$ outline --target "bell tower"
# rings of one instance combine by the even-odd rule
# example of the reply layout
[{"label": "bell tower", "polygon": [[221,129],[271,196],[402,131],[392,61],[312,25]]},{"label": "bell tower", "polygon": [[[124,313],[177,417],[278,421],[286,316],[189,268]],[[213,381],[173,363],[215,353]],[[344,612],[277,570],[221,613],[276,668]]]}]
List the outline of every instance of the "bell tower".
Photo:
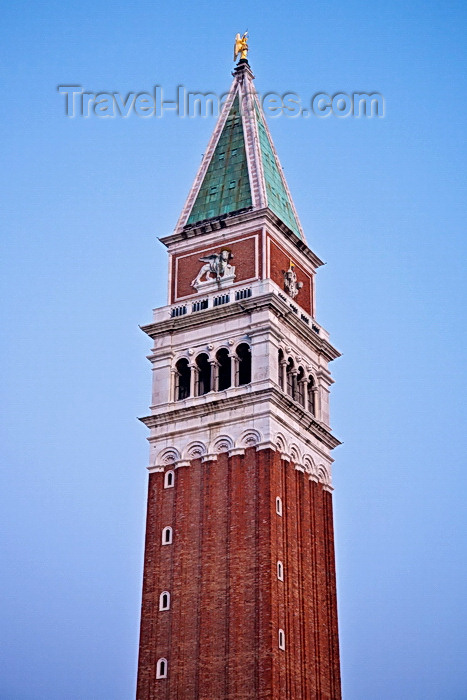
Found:
[{"label": "bell tower", "polygon": [[332,510],[331,451],[340,443],[331,433],[329,417],[330,362],[340,355],[315,317],[315,274],[322,262],[308,246],[253,84],[253,75],[246,58],[241,58],[233,74],[233,83],[174,232],[162,239],[169,253],[169,305],[155,310],[152,322],[142,328],[152,340],[153,393],[150,414],[141,419],[149,429],[150,461],[137,700],[283,700],[340,699],[340,681]]}]

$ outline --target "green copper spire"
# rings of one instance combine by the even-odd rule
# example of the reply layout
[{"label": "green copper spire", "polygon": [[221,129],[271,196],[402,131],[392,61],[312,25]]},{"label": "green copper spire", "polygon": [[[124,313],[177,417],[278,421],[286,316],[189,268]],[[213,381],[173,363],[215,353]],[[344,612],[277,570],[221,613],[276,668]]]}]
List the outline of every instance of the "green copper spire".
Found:
[{"label": "green copper spire", "polygon": [[268,207],[300,238],[302,238],[299,225],[295,216],[293,207],[288,194],[285,188],[277,160],[272,147],[260,112],[255,103],[255,107],[258,129],[262,162],[266,189]]},{"label": "green copper spire", "polygon": [[230,111],[196,199],[187,222],[188,225],[252,206],[252,200],[249,180],[242,121],[239,111],[239,100],[237,95]]},{"label": "green copper spire", "polygon": [[247,209],[253,212],[268,209],[296,236],[304,241],[304,235],[277,155],[273,145],[261,106],[253,84],[253,74],[247,60],[241,60],[234,71],[234,81],[205,153],[196,177],[178,221],[175,231],[180,232],[186,227],[195,226],[201,222]]}]

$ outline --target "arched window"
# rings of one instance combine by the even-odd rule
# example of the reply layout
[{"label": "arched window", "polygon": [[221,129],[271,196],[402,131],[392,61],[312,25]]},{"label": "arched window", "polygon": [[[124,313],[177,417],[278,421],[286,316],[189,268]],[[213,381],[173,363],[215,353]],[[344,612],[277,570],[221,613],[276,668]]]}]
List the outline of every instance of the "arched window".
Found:
[{"label": "arched window", "polygon": [[157,661],[156,674],[156,678],[159,679],[167,678],[168,663],[166,659],[165,658],[161,658]]},{"label": "arched window", "polygon": [[251,382],[251,353],[250,346],[246,343],[242,343],[236,348],[236,352],[238,359],[238,378],[237,385],[240,386],[248,384]]},{"label": "arched window", "polygon": [[283,563],[279,560],[277,563],[277,576],[278,580],[283,581],[284,579]]},{"label": "arched window", "polygon": [[164,488],[170,488],[174,486],[174,479],[175,475],[173,470],[170,470],[165,473],[164,478]]},{"label": "arched window", "polygon": [[168,591],[164,591],[160,594],[159,603],[159,610],[162,611],[169,610],[170,608],[170,594]]},{"label": "arched window", "polygon": [[280,516],[282,516],[282,501],[280,497],[276,497],[276,513]]},{"label": "arched window", "polygon": [[305,395],[306,385],[305,387],[306,382],[303,368],[299,366],[299,370],[296,379],[296,385],[297,389],[296,394],[296,400],[303,406],[305,406]]},{"label": "arched window", "polygon": [[286,370],[287,388],[287,392],[293,399],[295,398],[296,378],[296,373],[293,360],[292,358],[289,358],[287,364]]},{"label": "arched window", "polygon": [[220,391],[227,389],[231,386],[231,358],[229,355],[229,351],[225,348],[221,348],[216,355],[216,359],[218,364],[217,369],[218,374],[217,389]]},{"label": "arched window", "polygon": [[311,414],[315,416],[315,389],[314,380],[312,376],[313,375],[309,375],[307,387],[308,395],[308,409]]},{"label": "arched window", "polygon": [[279,348],[278,355],[278,383],[282,391],[285,391],[284,380],[283,363],[284,365],[284,355],[283,351]]},{"label": "arched window", "polygon": [[205,394],[211,391],[211,365],[207,354],[203,353],[198,355],[196,359],[196,364],[198,368],[197,395],[200,396]]},{"label": "arched window", "polygon": [[190,396],[190,391],[191,369],[188,361],[186,358],[182,358],[176,362],[175,385],[175,399],[176,401],[184,399]]},{"label": "arched window", "polygon": [[284,630],[280,629],[279,628],[278,635],[278,643],[279,649],[284,650],[285,650],[285,635]]},{"label": "arched window", "polygon": [[165,527],[162,531],[162,545],[167,545],[172,543],[172,540],[173,532],[171,527]]}]

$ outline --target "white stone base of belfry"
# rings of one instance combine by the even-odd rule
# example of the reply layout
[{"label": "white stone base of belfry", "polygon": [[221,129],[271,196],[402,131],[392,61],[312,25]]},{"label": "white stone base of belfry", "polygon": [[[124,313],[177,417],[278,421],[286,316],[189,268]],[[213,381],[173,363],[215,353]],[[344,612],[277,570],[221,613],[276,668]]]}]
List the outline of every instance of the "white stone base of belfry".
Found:
[{"label": "white stone base of belfry", "polygon": [[[266,448],[278,450],[282,457],[304,471],[327,487],[331,487],[331,465],[330,448],[322,440],[328,441],[330,433],[323,427],[323,438],[315,437],[311,432],[314,424],[314,432],[319,435],[319,425],[311,415],[305,418],[299,406],[295,407],[297,412],[301,412],[301,421],[280,405],[291,401],[282,397],[279,388],[272,391],[256,382],[257,386],[240,387],[205,395],[206,401],[200,405],[200,398],[177,402],[172,410],[144,419],[150,429],[151,457],[149,470],[155,470],[172,465],[176,468],[187,465],[191,459],[201,458],[205,461],[214,461],[219,453],[226,452],[231,456],[243,454],[247,447]],[[209,401],[214,396],[217,400]]]}]

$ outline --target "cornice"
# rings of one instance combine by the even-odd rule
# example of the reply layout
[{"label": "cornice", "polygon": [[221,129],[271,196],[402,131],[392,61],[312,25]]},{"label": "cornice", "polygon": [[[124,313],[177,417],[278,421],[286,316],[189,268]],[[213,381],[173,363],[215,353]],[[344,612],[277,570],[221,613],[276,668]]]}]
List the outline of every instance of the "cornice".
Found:
[{"label": "cornice", "polygon": [[[274,388],[272,388],[273,394],[271,401],[278,407],[288,414],[292,414],[303,430],[311,434],[330,449],[333,449],[342,444],[331,432],[324,424],[316,420],[311,414],[304,410],[301,405],[286,394]],[[284,427],[288,427],[286,423]]]},{"label": "cornice", "polygon": [[185,240],[193,238],[201,237],[214,231],[224,230],[232,227],[258,219],[258,226],[264,225],[268,225],[291,241],[310,262],[316,268],[325,264],[308,246],[308,245],[289,229],[267,206],[261,209],[253,209],[251,208],[219,216],[194,225],[186,226],[180,231],[158,238],[169,249],[178,243]]},{"label": "cornice", "polygon": [[195,419],[201,420],[208,415],[216,414],[222,422],[221,411],[232,411],[236,409],[244,409],[246,398],[250,407],[258,403],[267,401],[272,405],[292,416],[300,426],[301,431],[306,432],[331,450],[341,444],[325,425],[318,421],[299,404],[277,388],[272,386],[267,388],[210,401],[188,406],[181,406],[172,403],[169,410],[159,413],[139,418],[149,429],[167,427],[175,423]]},{"label": "cornice", "polygon": [[339,351],[326,340],[314,331],[292,311],[288,305],[272,292],[269,293],[236,302],[178,317],[171,318],[161,322],[148,324],[140,327],[148,336],[154,339],[160,336],[195,328],[218,321],[222,321],[247,313],[251,313],[269,307],[277,317],[291,329],[299,332],[317,352],[322,353],[329,362],[341,356]]}]

